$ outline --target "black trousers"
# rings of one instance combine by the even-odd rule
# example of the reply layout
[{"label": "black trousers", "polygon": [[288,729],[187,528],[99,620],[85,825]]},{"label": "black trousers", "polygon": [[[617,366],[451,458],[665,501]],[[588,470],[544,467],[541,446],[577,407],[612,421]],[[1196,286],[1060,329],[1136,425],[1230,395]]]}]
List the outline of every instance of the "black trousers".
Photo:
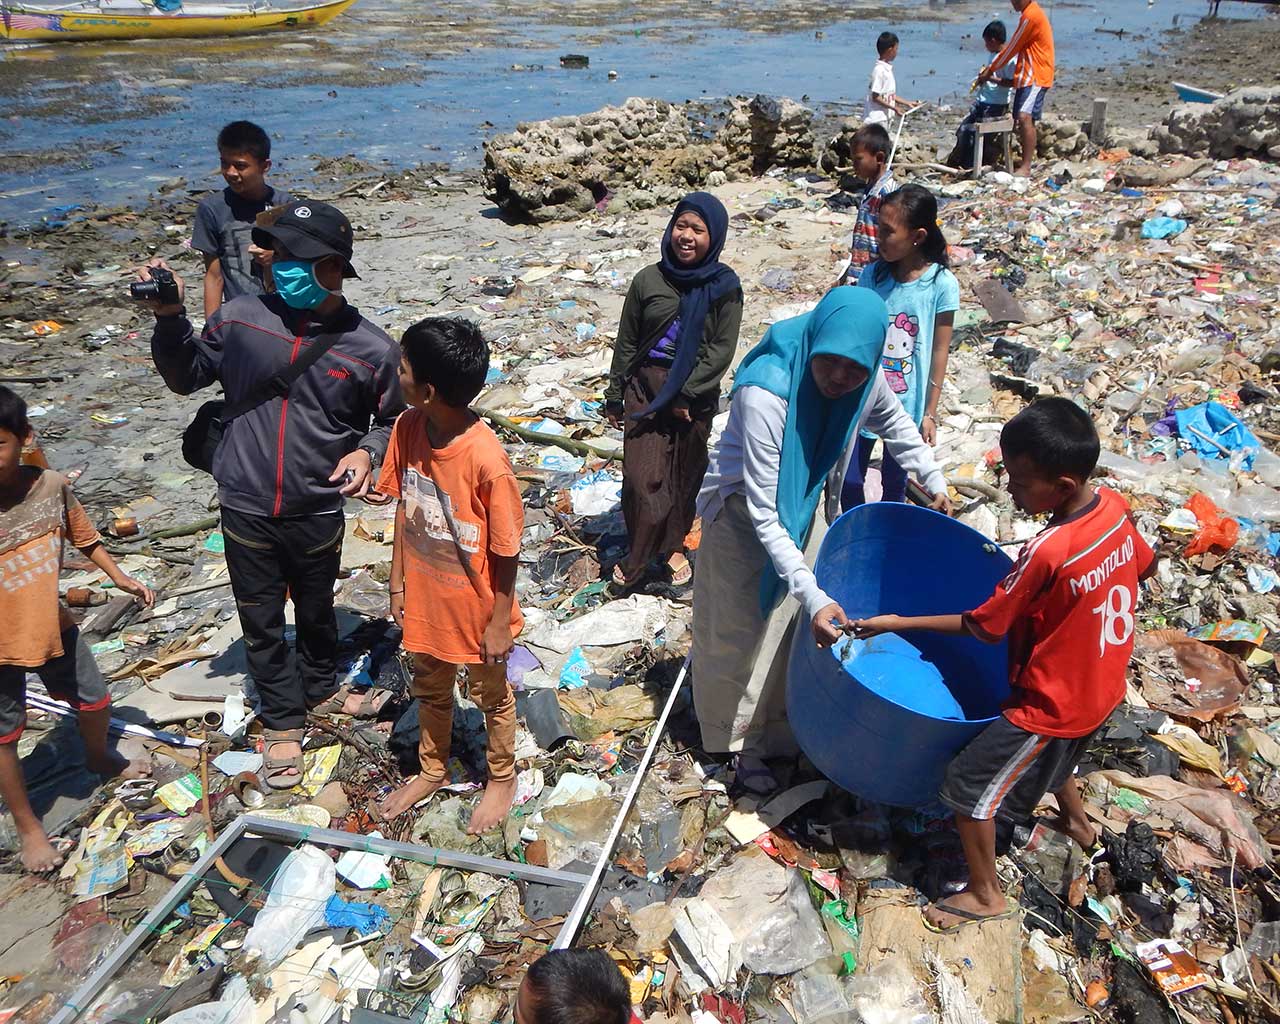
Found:
[{"label": "black trousers", "polygon": [[[332,590],[338,574],[345,523],[341,513],[282,518],[250,515],[223,508],[222,521],[226,559],[246,645],[248,667],[261,699],[260,717],[265,728],[280,730],[302,728],[309,708],[323,702],[336,691],[338,637]],[[284,633],[286,591],[295,608],[296,659],[292,659]]]}]

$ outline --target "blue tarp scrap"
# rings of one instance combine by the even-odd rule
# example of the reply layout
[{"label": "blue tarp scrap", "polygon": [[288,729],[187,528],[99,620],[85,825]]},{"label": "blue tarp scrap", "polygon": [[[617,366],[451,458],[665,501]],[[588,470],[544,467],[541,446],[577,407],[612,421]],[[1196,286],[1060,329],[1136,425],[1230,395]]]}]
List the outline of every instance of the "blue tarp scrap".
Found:
[{"label": "blue tarp scrap", "polygon": [[1240,418],[1218,402],[1208,402],[1175,412],[1179,433],[1201,457],[1222,460],[1228,459],[1231,453],[1243,451],[1247,453],[1241,463],[1244,470],[1252,470],[1255,452],[1261,448],[1261,444]]},{"label": "blue tarp scrap", "polygon": [[346,927],[355,929],[358,934],[365,935],[382,930],[383,923],[389,920],[390,914],[385,908],[371,903],[347,902],[335,893],[328,901],[325,908],[325,923],[327,927],[336,928]]}]

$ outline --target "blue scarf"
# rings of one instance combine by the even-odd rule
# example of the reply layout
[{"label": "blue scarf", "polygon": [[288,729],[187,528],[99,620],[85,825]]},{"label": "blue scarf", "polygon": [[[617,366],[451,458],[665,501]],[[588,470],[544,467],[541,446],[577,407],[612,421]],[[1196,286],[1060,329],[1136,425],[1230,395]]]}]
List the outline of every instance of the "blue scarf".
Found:
[{"label": "blue scarf", "polygon": [[[888,318],[884,301],[868,288],[842,287],[831,290],[810,314],[774,323],[760,343],[745,356],[735,376],[734,393],[745,386],[759,386],[787,402],[787,415],[782,445],[776,502],[780,522],[800,551],[806,546],[825,480],[849,443],[879,369]],[[825,354],[846,357],[869,370],[868,383],[840,399],[827,399],[820,393],[809,369],[812,358]],[[766,566],[761,589],[761,608],[766,617],[781,597],[783,584],[770,561]]]},{"label": "blue scarf", "polygon": [[[702,339],[706,317],[712,305],[722,297],[742,287],[734,270],[718,261],[726,240],[729,220],[726,209],[717,198],[707,192],[696,192],[688,195],[678,203],[663,236],[660,268],[665,279],[680,292],[678,315],[680,325],[675,344],[675,354],[667,379],[659,393],[647,408],[633,415],[632,419],[643,418],[665,407],[675,399],[693,371]],[[711,245],[705,257],[693,266],[681,263],[675,256],[672,246],[672,235],[676,220],[685,212],[696,213],[707,226]]]}]

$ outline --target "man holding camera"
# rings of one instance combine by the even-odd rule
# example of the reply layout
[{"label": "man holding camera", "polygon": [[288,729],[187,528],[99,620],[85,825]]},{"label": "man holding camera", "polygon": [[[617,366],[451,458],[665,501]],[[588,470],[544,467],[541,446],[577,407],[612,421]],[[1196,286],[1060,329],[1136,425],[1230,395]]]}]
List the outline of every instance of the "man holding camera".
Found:
[{"label": "man holding camera", "polygon": [[[357,714],[369,705],[335,683],[338,638],[333,596],[344,533],[343,497],[365,497],[375,481],[375,466],[384,454],[395,418],[405,408],[398,381],[399,349],[387,334],[364,318],[342,297],[343,278],[353,277],[351,224],[338,209],[320,202],[291,202],[273,225],[253,229],[254,243],[272,250],[275,294],[242,296],[226,302],[210,316],[199,338],[185,314],[183,282],[159,259],[141,271],[133,292],[156,312],[152,357],[168,388],[183,396],[220,382],[226,402],[207,405],[188,430],[183,452],[193,464],[205,468],[191,453],[193,431],[211,455],[211,472],[217,482],[227,562],[245,639],[249,670],[258,689],[265,735],[264,781],[275,788],[290,789],[301,780],[301,743],[307,712]],[[297,635],[296,672],[284,634],[285,596],[293,600]]]}]

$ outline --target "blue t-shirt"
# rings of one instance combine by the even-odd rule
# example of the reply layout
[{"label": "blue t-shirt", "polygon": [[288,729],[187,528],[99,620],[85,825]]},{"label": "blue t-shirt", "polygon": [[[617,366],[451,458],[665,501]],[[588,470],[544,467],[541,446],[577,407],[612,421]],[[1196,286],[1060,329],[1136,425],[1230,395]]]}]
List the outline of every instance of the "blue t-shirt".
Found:
[{"label": "blue t-shirt", "polygon": [[888,309],[889,320],[882,360],[883,371],[891,389],[897,394],[908,414],[919,426],[924,416],[936,318],[939,314],[959,309],[959,285],[954,274],[939,265],[928,269],[918,279],[908,282],[897,282],[888,264],[878,261],[863,269],[857,286],[871,289],[884,300]]},{"label": "blue t-shirt", "polygon": [[995,106],[1007,106],[1010,102],[1011,88],[998,85],[1001,80],[1013,80],[1016,60],[1010,60],[1004,67],[997,69],[995,77],[992,81],[983,84],[979,89],[976,96],[977,102]]}]

